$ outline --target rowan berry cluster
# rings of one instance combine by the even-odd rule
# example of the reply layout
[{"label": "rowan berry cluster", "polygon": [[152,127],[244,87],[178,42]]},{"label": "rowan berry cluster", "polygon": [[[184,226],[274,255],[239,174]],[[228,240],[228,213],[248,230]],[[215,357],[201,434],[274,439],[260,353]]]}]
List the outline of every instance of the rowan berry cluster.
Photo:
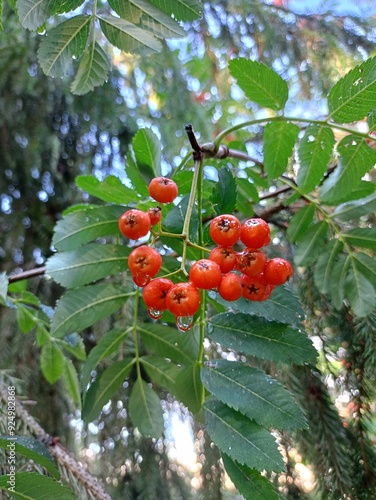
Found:
[{"label": "rowan berry cluster", "polygon": [[[160,270],[162,263],[161,254],[153,247],[144,244],[135,248],[129,255],[128,266],[135,284],[143,288],[143,299],[152,318],[159,319],[165,310],[169,310],[175,317],[178,328],[184,332],[192,326],[194,316],[200,305],[200,290],[217,290],[220,296],[227,301],[235,301],[241,297],[253,301],[263,301],[269,298],[275,286],[284,284],[293,275],[293,269],[289,262],[281,258],[268,259],[260,249],[270,243],[270,227],[262,218],[250,218],[242,224],[234,215],[224,214],[216,217],[211,221],[209,229],[210,237],[217,245],[210,253],[207,259],[200,259],[191,266],[187,282],[173,283],[169,278],[163,277],[154,278]],[[147,235],[153,225],[159,224],[161,217],[161,207],[155,207],[145,212],[135,209],[128,210],[119,218],[119,227],[122,234],[131,239],[136,240]],[[150,196],[160,204],[172,202],[178,194],[176,182],[164,177],[157,177],[152,180],[148,188]],[[237,252],[233,247],[241,243],[246,248]]]}]

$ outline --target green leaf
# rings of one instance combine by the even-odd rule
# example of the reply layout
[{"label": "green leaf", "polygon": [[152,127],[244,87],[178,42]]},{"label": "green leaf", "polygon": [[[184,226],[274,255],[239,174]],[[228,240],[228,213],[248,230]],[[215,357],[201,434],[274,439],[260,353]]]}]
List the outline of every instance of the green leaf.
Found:
[{"label": "green leaf", "polygon": [[[76,496],[73,492],[54,479],[41,474],[30,472],[20,472],[15,474],[15,476],[7,475],[0,476],[0,490],[2,490],[9,493],[14,500],[44,500],[54,498],[61,500],[75,500]],[[9,488],[14,480],[16,487],[15,491]]]},{"label": "green leaf", "polygon": [[64,340],[60,339],[56,339],[56,342],[80,361],[85,361],[86,357],[85,345],[82,338],[76,333],[71,334],[66,336]]},{"label": "green leaf", "polygon": [[160,438],[163,433],[164,428],[163,413],[160,400],[157,394],[149,386],[145,381],[138,377],[133,387],[129,401],[129,408],[130,416],[134,426],[138,428],[141,433],[145,435],[150,436],[156,439]]},{"label": "green leaf", "polygon": [[278,472],[284,470],[284,464],[281,456],[278,451],[276,442],[269,432],[255,422],[218,401],[214,399],[209,399],[204,403],[206,426],[208,432],[213,440],[222,451],[238,462],[261,471],[265,470]]},{"label": "green leaf", "polygon": [[106,16],[97,16],[100,22],[100,25],[105,36],[111,44],[127,53],[137,53],[143,55],[150,55],[151,53],[160,51],[162,47],[161,42],[149,32],[125,20],[110,15]]},{"label": "green leaf", "polygon": [[350,123],[362,119],[371,111],[375,108],[376,82],[376,56],[365,61],[351,70],[333,86],[328,96],[329,118],[339,123]]},{"label": "green leaf", "polygon": [[255,185],[247,179],[241,178],[236,178],[237,192],[237,203],[236,208],[238,211],[246,216],[251,216],[254,214],[253,205],[254,204],[259,202],[259,194],[257,189]]},{"label": "green leaf", "polygon": [[106,202],[120,204],[128,204],[135,201],[136,197],[134,190],[127,187],[122,183],[118,177],[111,175],[107,176],[103,181],[99,181],[94,175],[83,175],[76,177],[75,181],[78,187],[90,194]]},{"label": "green leaf", "polygon": [[152,178],[161,175],[161,145],[159,140],[155,133],[150,129],[140,129],[135,135],[132,142],[133,149],[137,165],[143,176],[147,175],[147,182],[149,183]]},{"label": "green leaf", "polygon": [[60,474],[47,448],[39,441],[30,437],[13,435],[15,436],[0,436],[0,447],[8,451],[9,451],[9,443],[15,443],[15,452],[32,460],[46,469],[57,481],[60,477]]},{"label": "green leaf", "polygon": [[137,194],[145,197],[149,196],[148,189],[148,183],[145,179],[141,173],[131,152],[129,152],[127,156],[127,162],[125,167],[125,171],[127,176],[131,182],[134,189]]},{"label": "green leaf", "polygon": [[7,294],[8,288],[8,278],[6,273],[4,272],[2,273],[0,273],[0,305],[5,305],[6,303]]},{"label": "green leaf", "polygon": [[100,284],[96,285],[91,285],[70,291],[63,295],[59,301],[55,310],[51,325],[51,334],[59,338],[76,331],[80,331],[90,326],[113,313],[119,309],[132,293],[129,289],[119,285],[105,284]]},{"label": "green leaf", "polygon": [[248,98],[261,106],[275,110],[279,110],[283,109],[288,97],[288,90],[287,83],[276,73],[272,69],[267,67],[265,64],[243,58],[238,58],[230,61],[229,66],[230,73],[237,81],[238,86],[240,87]]},{"label": "green leaf", "polygon": [[232,459],[224,453],[222,456],[223,463],[226,471],[232,481],[245,500],[278,500],[279,496],[267,478],[261,475],[259,471],[240,464]]},{"label": "green leaf", "polygon": [[241,363],[220,359],[205,363],[202,369],[201,376],[202,381],[207,390],[212,393],[215,397],[232,408],[265,427],[283,430],[301,429],[307,427],[307,422],[301,409],[295,402],[291,394],[281,384],[261,370]]},{"label": "green leaf", "polygon": [[306,266],[312,263],[317,259],[320,254],[321,249],[325,241],[328,230],[328,223],[325,221],[320,221],[309,228],[304,236],[297,245],[295,254],[294,259],[296,265],[301,266]]},{"label": "green leaf", "polygon": [[53,10],[53,3],[49,0],[17,0],[16,4],[17,10],[18,15],[20,22],[24,28],[31,30],[36,30],[44,24],[51,15]]},{"label": "green leaf", "polygon": [[[231,308],[240,312],[252,315],[257,315],[269,320],[292,325],[300,326],[304,318],[304,312],[298,298],[290,291],[285,287],[276,287],[271,296],[267,301],[254,302],[241,298],[231,304]],[[224,305],[228,308],[228,302],[217,296],[217,301]]]},{"label": "green leaf", "polygon": [[114,395],[116,391],[120,388],[126,378],[129,374],[135,362],[135,358],[127,358],[123,360],[115,362],[104,371],[90,386],[86,394],[82,410],[82,417],[85,422],[89,422],[97,419],[102,409]]},{"label": "green leaf", "polygon": [[367,228],[355,228],[348,231],[342,234],[342,236],[346,241],[347,243],[356,247],[367,248],[376,251],[376,227],[369,227]]},{"label": "green leaf", "polygon": [[90,380],[90,374],[102,360],[108,357],[115,352],[128,335],[130,329],[114,328],[108,332],[100,339],[98,343],[90,352],[88,356],[82,372],[81,384],[84,397],[87,385]]},{"label": "green leaf", "polygon": [[185,404],[192,413],[196,414],[200,411],[202,403],[202,398],[204,391],[200,376],[201,368],[200,363],[196,362],[182,369],[181,369],[176,379],[175,393],[183,404]]},{"label": "green leaf", "polygon": [[300,163],[297,179],[297,183],[300,189],[303,193],[307,193],[313,190],[321,181],[327,169],[332,153],[335,142],[334,134],[330,127],[321,126],[313,124],[308,126],[298,148],[298,152]]},{"label": "green leaf", "polygon": [[264,168],[266,173],[271,180],[283,174],[287,167],[289,158],[291,157],[294,145],[296,141],[300,130],[299,127],[294,124],[284,121],[280,121],[276,122],[271,122],[266,125],[264,129],[263,145],[264,157]]},{"label": "green leaf", "polygon": [[72,83],[71,88],[72,93],[76,95],[83,95],[91,91],[96,87],[102,85],[107,80],[109,72],[111,68],[111,64],[105,52],[98,43],[93,42],[84,53],[82,58],[76,75]]},{"label": "green leaf", "polygon": [[192,21],[200,16],[202,11],[201,0],[150,0],[150,2],[165,12],[170,16],[173,15],[174,18],[180,21]]},{"label": "green leaf", "polygon": [[38,60],[43,71],[47,76],[56,77],[60,77],[64,76],[67,70],[73,56],[77,58],[80,57],[85,48],[89,34],[90,16],[80,15],[70,18],[49,31],[43,38],[38,49]]},{"label": "green leaf", "polygon": [[219,314],[211,318],[208,322],[208,327],[207,332],[208,336],[213,342],[217,342],[225,347],[245,353],[254,356],[278,362],[292,364],[290,363],[301,364],[315,361],[317,354],[311,342],[303,332],[288,325],[241,313],[228,312]]},{"label": "green leaf", "polygon": [[339,254],[336,259],[333,265],[331,272],[331,279],[328,283],[329,287],[329,293],[331,301],[334,306],[339,311],[343,305],[344,298],[345,294],[344,292],[345,282],[346,277],[349,267],[350,262],[350,258],[343,254]]},{"label": "green leaf", "polygon": [[154,354],[170,359],[175,362],[185,365],[191,365],[193,361],[197,359],[199,346],[197,339],[194,335],[183,335],[175,328],[169,327],[159,324],[146,323],[138,326],[139,331],[141,336],[142,342],[146,349]]},{"label": "green leaf", "polygon": [[77,372],[71,360],[64,358],[64,365],[63,378],[65,386],[72,399],[79,409],[81,408],[80,385]]},{"label": "green leaf", "polygon": [[48,259],[46,266],[46,273],[52,277],[55,281],[68,288],[73,288],[91,283],[107,276],[121,273],[125,270],[130,249],[124,246],[120,245],[90,243],[77,249],[65,252],[58,252]]},{"label": "green leaf", "polygon": [[101,206],[72,213],[66,216],[56,224],[52,243],[58,250],[62,251],[77,248],[83,244],[108,235],[120,234],[118,223],[120,217],[126,208],[122,206]]},{"label": "green leaf", "polygon": [[236,182],[234,177],[231,171],[226,167],[222,167],[218,172],[218,182],[215,183],[210,200],[214,207],[215,211],[217,215],[225,213],[231,214],[235,211],[237,195],[236,186]]},{"label": "green leaf", "polygon": [[345,282],[345,294],[355,315],[359,317],[364,317],[371,313],[376,305],[376,293],[371,283],[367,280],[365,276],[359,272],[357,267],[353,265],[349,269]]},{"label": "green leaf", "polygon": [[78,7],[84,3],[84,0],[53,0],[52,11],[53,14],[57,14],[68,13],[73,10],[77,9]]},{"label": "green leaf", "polygon": [[41,370],[45,378],[50,384],[54,384],[59,379],[63,372],[64,366],[64,356],[61,350],[54,341],[46,341],[42,348],[40,362]]},{"label": "green leaf", "polygon": [[[314,278],[315,284],[319,291],[323,294],[328,294],[331,290],[333,278],[333,269],[335,264],[337,260],[338,254],[342,251],[343,247],[343,243],[338,240],[332,240],[326,246],[322,248],[314,270]],[[337,284],[338,287],[338,281]]]},{"label": "green leaf", "polygon": [[18,303],[17,305],[16,318],[18,326],[21,332],[25,334],[29,333],[36,325],[37,319],[35,315],[35,311],[28,307],[23,306]]},{"label": "green leaf", "polygon": [[290,220],[286,234],[289,240],[294,243],[300,240],[305,234],[312,223],[315,212],[315,208],[314,204],[308,204],[298,210]]},{"label": "green leaf", "polygon": [[376,151],[369,147],[364,138],[360,138],[355,135],[351,134],[344,137],[338,145],[337,149],[340,156],[340,164],[324,183],[320,191],[320,199],[325,203],[332,204],[344,202],[349,194],[356,188],[362,177],[376,164]]},{"label": "green leaf", "polygon": [[371,213],[376,212],[376,192],[367,197],[344,203],[338,206],[334,211],[331,216],[336,219],[343,221],[358,220],[361,216],[367,215]]},{"label": "green leaf", "polygon": [[370,257],[369,255],[361,253],[355,253],[352,257],[353,266],[369,281],[370,281],[376,290],[376,261],[374,257]]},{"label": "green leaf", "polygon": [[141,21],[143,27],[148,28],[157,36],[161,38],[179,38],[183,37],[187,34],[172,17],[153,5],[151,2],[144,0],[130,0],[126,3],[122,0],[109,0],[109,3],[116,13],[121,17],[129,21],[135,22],[134,19],[137,19]]},{"label": "green leaf", "polygon": [[[367,117],[367,122],[369,129],[369,131],[375,131],[376,129],[376,108],[372,110]],[[375,140],[376,142],[376,137]],[[373,135],[374,137],[374,134]]]},{"label": "green leaf", "polygon": [[151,379],[153,383],[155,383],[161,387],[165,388],[172,394],[176,395],[175,385],[176,379],[181,370],[179,367],[170,361],[168,359],[151,355],[145,355],[140,358],[140,361],[147,374]]}]

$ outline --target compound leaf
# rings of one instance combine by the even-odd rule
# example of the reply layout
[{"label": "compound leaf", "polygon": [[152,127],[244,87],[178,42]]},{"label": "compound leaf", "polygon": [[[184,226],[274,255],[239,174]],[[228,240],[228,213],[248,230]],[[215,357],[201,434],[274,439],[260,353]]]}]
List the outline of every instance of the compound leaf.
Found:
[{"label": "compound leaf", "polygon": [[260,470],[274,471],[276,472],[284,470],[284,464],[281,455],[279,454],[275,440],[268,431],[255,422],[213,398],[208,400],[204,404],[206,427],[207,431],[213,440],[222,451],[241,464]]},{"label": "compound leaf", "polygon": [[[19,472],[12,476],[10,475],[4,475],[0,476],[0,490],[2,490],[9,493],[12,498],[16,500],[44,500],[47,498],[55,498],[61,500],[76,500],[76,495],[60,482],[52,478],[38,473],[30,472]],[[14,481],[16,485],[16,491],[10,488],[10,484]]]},{"label": "compound leaf", "polygon": [[45,378],[50,384],[54,384],[59,379],[63,372],[64,366],[64,362],[65,358],[61,350],[54,341],[47,340],[42,347],[40,363],[42,372]]},{"label": "compound leaf", "polygon": [[58,77],[64,76],[71,60],[72,56],[80,57],[86,45],[89,33],[90,16],[79,15],[65,21],[49,31],[42,39],[38,52],[38,59],[43,71],[47,76]]},{"label": "compound leaf", "polygon": [[73,94],[79,95],[83,95],[91,91],[96,87],[102,85],[107,80],[111,65],[107,55],[98,43],[94,42],[90,46],[84,53],[82,58],[76,75],[71,85],[71,90]]},{"label": "compound leaf", "polygon": [[135,194],[133,190],[125,186],[118,177],[111,175],[107,176],[102,182],[93,175],[80,175],[75,180],[77,186],[91,195],[96,197],[106,202],[120,204],[127,204],[133,202],[135,199]]},{"label": "compound leaf", "polygon": [[271,180],[279,176],[285,171],[288,164],[288,161],[292,154],[293,148],[298,136],[300,128],[294,124],[285,121],[269,122],[264,129],[263,145],[264,155],[264,168],[266,173]]},{"label": "compound leaf", "polygon": [[62,337],[73,332],[82,330],[108,316],[118,310],[132,293],[129,289],[119,285],[105,284],[98,284],[87,286],[69,291],[60,299],[55,310],[51,325],[51,334],[57,337]]},{"label": "compound leaf", "polygon": [[229,61],[229,67],[230,73],[237,81],[238,85],[249,99],[261,106],[275,110],[282,110],[288,98],[288,90],[287,83],[275,72],[270,68],[268,68],[265,64],[243,58],[239,58]]},{"label": "compound leaf", "polygon": [[104,405],[110,400],[129,374],[135,361],[135,358],[127,358],[123,360],[115,362],[110,366],[92,383],[87,391],[82,411],[82,417],[86,423],[96,419],[99,415]]},{"label": "compound leaf", "polygon": [[236,350],[254,356],[283,363],[289,363],[302,364],[306,362],[313,362],[316,358],[317,354],[310,341],[303,332],[288,325],[274,321],[267,321],[263,318],[247,315],[249,314],[228,312],[216,315],[209,320],[207,333],[209,338],[225,347]]},{"label": "compound leaf", "polygon": [[375,108],[376,82],[376,56],[365,61],[351,70],[333,86],[328,96],[329,118],[339,123],[350,123],[362,119],[371,111]]},{"label": "compound leaf", "polygon": [[258,470],[250,468],[244,465],[239,464],[236,460],[232,460],[227,454],[223,453],[222,456],[223,463],[227,473],[234,484],[243,497],[247,500],[277,500],[280,498],[267,478],[261,474]]},{"label": "compound leaf", "polygon": [[121,273],[126,269],[126,263],[131,249],[121,245],[91,243],[82,246],[78,249],[65,252],[58,252],[48,259],[46,267],[46,271],[55,281],[68,288],[74,288],[88,284],[110,275]]},{"label": "compound leaf", "polygon": [[322,247],[326,237],[328,230],[328,223],[325,221],[320,221],[309,228],[303,238],[299,242],[296,249],[294,260],[297,266],[306,266],[310,264],[315,261],[320,253]]},{"label": "compound leaf", "polygon": [[281,384],[261,370],[244,364],[221,359],[205,363],[202,369],[201,378],[206,389],[218,399],[232,408],[265,427],[280,429],[299,429],[307,427],[307,422],[301,409],[295,402],[291,394]]},{"label": "compound leaf", "polygon": [[115,205],[113,206],[101,206],[97,207],[70,213],[57,223],[52,241],[53,245],[60,251],[71,250],[98,238],[110,235],[119,234],[119,229],[118,222],[121,215],[127,208]]},{"label": "compound leaf", "polygon": [[162,47],[161,42],[149,32],[139,27],[124,19],[123,19],[108,15],[106,16],[98,16],[103,33],[111,44],[127,53],[138,53],[142,55],[148,55],[151,53],[160,51]]},{"label": "compound leaf", "polygon": [[129,402],[129,411],[134,426],[137,427],[142,434],[150,436],[156,439],[160,438],[163,432],[164,428],[163,413],[160,400],[156,393],[145,381],[140,378],[138,378],[133,386]]},{"label": "compound leaf", "polygon": [[331,157],[335,141],[334,135],[331,128],[313,124],[308,126],[299,146],[298,151],[300,165],[297,179],[297,183],[300,189],[303,193],[307,193],[311,191],[318,185],[327,169],[328,164]]},{"label": "compound leaf", "polygon": [[342,139],[337,148],[340,158],[340,164],[324,183],[320,191],[320,197],[322,202],[335,204],[344,202],[349,194],[358,186],[362,177],[376,164],[376,151],[369,147],[364,138],[360,138],[350,133]]}]

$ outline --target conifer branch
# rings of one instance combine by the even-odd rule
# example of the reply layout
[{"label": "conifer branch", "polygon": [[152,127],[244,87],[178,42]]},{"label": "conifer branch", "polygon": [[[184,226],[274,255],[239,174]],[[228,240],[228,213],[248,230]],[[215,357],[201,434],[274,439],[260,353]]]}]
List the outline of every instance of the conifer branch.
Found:
[{"label": "conifer branch", "polygon": [[[21,420],[30,433],[47,447],[52,457],[54,458],[63,477],[67,479],[73,488],[77,482],[79,487],[84,489],[89,498],[97,500],[111,500],[111,498],[106,492],[103,487],[75,458],[72,454],[61,445],[41,427],[37,421],[27,412],[20,400],[16,398],[15,403],[17,418]],[[5,408],[8,400],[8,394],[3,385],[0,385],[0,395],[1,407]]]}]

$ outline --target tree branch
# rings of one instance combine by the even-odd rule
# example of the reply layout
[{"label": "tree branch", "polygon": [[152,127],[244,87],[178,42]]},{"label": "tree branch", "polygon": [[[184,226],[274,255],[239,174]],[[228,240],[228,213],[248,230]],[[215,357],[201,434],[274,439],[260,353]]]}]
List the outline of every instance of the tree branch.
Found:
[{"label": "tree branch", "polygon": [[[78,482],[81,486],[97,500],[111,500],[111,498],[104,489],[102,485],[77,461],[73,455],[69,453],[66,449],[54,440],[54,438],[48,434],[26,410],[21,402],[16,397],[15,404],[17,417],[22,421],[32,435],[33,435],[47,447],[50,453],[55,459],[59,467],[63,471],[68,471]],[[8,401],[8,393],[4,386],[0,384],[0,399],[2,408],[6,408]]]}]

